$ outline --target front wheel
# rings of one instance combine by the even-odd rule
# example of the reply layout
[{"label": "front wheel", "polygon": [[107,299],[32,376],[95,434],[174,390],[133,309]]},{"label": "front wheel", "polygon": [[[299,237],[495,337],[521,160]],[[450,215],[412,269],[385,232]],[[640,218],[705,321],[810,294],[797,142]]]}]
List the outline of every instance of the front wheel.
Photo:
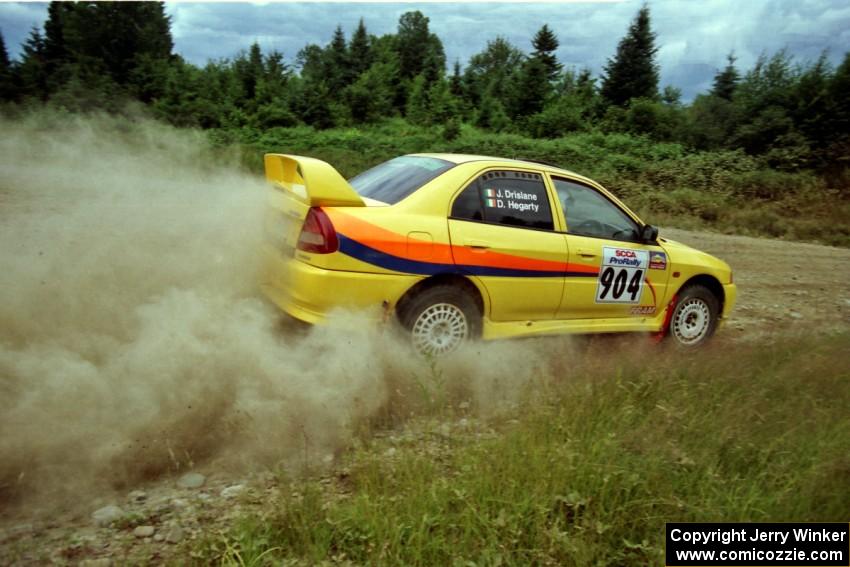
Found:
[{"label": "front wheel", "polygon": [[430,355],[445,355],[455,350],[468,340],[477,337],[480,332],[480,314],[476,305],[464,291],[450,286],[440,285],[424,291],[411,300],[400,315],[400,319],[405,328],[409,330],[414,348],[420,353]]},{"label": "front wheel", "polygon": [[717,328],[720,308],[718,298],[706,287],[699,285],[691,285],[682,290],[671,318],[669,333],[675,340],[677,344],[688,347],[692,347],[700,345],[707,341],[714,333]]}]

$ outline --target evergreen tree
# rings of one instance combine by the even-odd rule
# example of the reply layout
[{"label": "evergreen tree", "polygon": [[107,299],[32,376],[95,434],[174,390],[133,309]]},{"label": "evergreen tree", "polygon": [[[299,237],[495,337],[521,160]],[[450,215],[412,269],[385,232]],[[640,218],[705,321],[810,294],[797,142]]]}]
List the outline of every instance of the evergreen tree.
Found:
[{"label": "evergreen tree", "polygon": [[433,83],[428,91],[428,122],[436,124],[444,124],[457,114],[457,106],[455,100],[450,91],[449,85],[446,80],[441,78]]},{"label": "evergreen tree", "polygon": [[15,99],[15,90],[13,80],[12,69],[2,33],[0,31],[0,101],[7,101]]},{"label": "evergreen tree", "polygon": [[827,160],[826,172],[845,197],[850,193],[850,146],[850,99],[847,95],[850,90],[850,52],[848,52],[839,66],[835,71],[829,83],[828,94],[831,102],[830,106],[831,110],[826,127],[828,133],[827,146]]},{"label": "evergreen tree", "polygon": [[52,2],[48,8],[42,57],[46,76],[46,95],[55,92],[70,80],[75,80],[74,90],[89,88],[113,95],[117,84],[146,101],[163,92],[167,78],[167,66],[171,60],[173,44],[170,32],[170,23],[161,2]]},{"label": "evergreen tree", "polygon": [[335,99],[341,98],[343,89],[353,80],[350,57],[348,48],[344,33],[341,26],[336,27],[332,40],[325,52],[325,78],[331,97]]},{"label": "evergreen tree", "polygon": [[598,95],[595,80],[592,76],[590,69],[584,68],[579,74],[576,80],[575,92],[578,97],[587,105],[593,102]]},{"label": "evergreen tree", "polygon": [[430,34],[425,52],[425,56],[422,62],[422,73],[426,80],[426,84],[431,85],[444,77],[446,60],[444,50],[442,43],[435,34]]},{"label": "evergreen tree", "polygon": [[454,64],[452,77],[451,75],[449,86],[451,94],[458,98],[462,98],[464,94],[463,82],[461,77],[460,64],[457,59]]},{"label": "evergreen tree", "polygon": [[812,163],[805,165],[812,165],[821,168],[825,165],[826,155],[824,151],[829,144],[829,118],[834,112],[831,98],[829,94],[829,85],[831,78],[831,71],[825,52],[815,63],[802,71],[796,81],[791,94],[791,103],[790,114],[796,129],[806,140],[807,144],[812,150]]},{"label": "evergreen tree", "polygon": [[371,42],[362,18],[361,18],[351,40],[349,48],[351,67],[355,77],[366,71],[372,65],[373,59],[371,51]]},{"label": "evergreen tree", "polygon": [[526,60],[512,82],[513,87],[510,98],[510,115],[516,118],[528,116],[540,112],[544,107],[550,87],[548,81],[548,69],[543,61],[535,57]]},{"label": "evergreen tree", "polygon": [[283,54],[273,49],[265,58],[262,64],[262,70],[261,81],[258,87],[257,97],[260,102],[267,103],[285,96],[286,94],[286,87],[291,77],[291,72],[288,65],[284,62],[284,58]]},{"label": "evergreen tree", "polygon": [[33,27],[28,38],[22,46],[22,57],[17,69],[21,95],[40,98],[45,101],[47,97],[47,76],[45,58],[45,44],[43,36],[37,28]]},{"label": "evergreen tree", "polygon": [[132,71],[141,57],[147,56],[154,59],[165,60],[170,58],[173,46],[169,20],[161,2],[93,2],[75,4],[76,10],[70,13],[63,31],[66,45],[81,63],[83,58],[91,60],[95,67],[104,69],[111,79],[121,86],[127,84]]},{"label": "evergreen tree", "polygon": [[550,82],[556,80],[562,67],[557,60],[555,53],[559,45],[556,35],[544,24],[542,28],[537,32],[532,41],[534,51],[532,55],[543,63],[547,71],[547,77]]},{"label": "evergreen tree", "polygon": [[331,97],[328,88],[324,82],[303,81],[299,85],[299,89],[295,98],[296,102],[296,110],[301,119],[318,129],[324,129],[334,127],[334,118],[331,108]]},{"label": "evergreen tree", "polygon": [[626,106],[631,98],[656,98],[658,94],[658,67],[654,60],[657,50],[655,43],[656,35],[651,29],[649,7],[644,5],[633,20],[626,35],[619,43],[615,57],[608,60],[604,72],[601,95],[611,105]]},{"label": "evergreen tree", "polygon": [[425,125],[430,122],[429,115],[429,111],[428,90],[425,78],[421,73],[415,77],[412,83],[410,94],[408,98],[406,109],[406,117],[412,124]]},{"label": "evergreen tree", "polygon": [[392,60],[389,61],[377,61],[354,82],[346,91],[346,100],[351,117],[356,123],[371,122],[384,117],[392,116],[395,112],[393,104],[396,93],[395,86],[398,74],[397,63]]},{"label": "evergreen tree", "polygon": [[65,42],[65,29],[68,24],[68,18],[72,17],[77,8],[70,2],[54,2],[49,3],[48,10],[48,17],[44,24],[45,36],[44,56],[46,72],[49,78],[49,90],[54,91],[69,78],[70,70],[64,67],[72,62],[72,56]]},{"label": "evergreen tree", "polygon": [[242,84],[242,101],[244,105],[255,101],[257,94],[257,87],[264,73],[263,57],[261,48],[256,41],[250,46],[247,58],[241,56],[235,63],[235,69]]},{"label": "evergreen tree", "polygon": [[319,46],[314,44],[308,44],[297,53],[296,58],[296,64],[300,71],[300,76],[305,80],[318,82],[322,80],[325,72],[324,53],[323,49]]},{"label": "evergreen tree", "polygon": [[733,53],[727,54],[727,64],[723,71],[717,73],[715,77],[711,94],[720,98],[727,100],[731,100],[737,85],[740,79],[740,75],[734,65],[736,59]]},{"label": "evergreen tree", "polygon": [[510,124],[510,120],[505,112],[503,103],[488,90],[482,95],[475,122],[478,127],[496,131],[500,131],[506,128]]},{"label": "evergreen tree", "polygon": [[6,73],[10,71],[10,62],[4,38],[1,29],[0,32],[0,72]]}]

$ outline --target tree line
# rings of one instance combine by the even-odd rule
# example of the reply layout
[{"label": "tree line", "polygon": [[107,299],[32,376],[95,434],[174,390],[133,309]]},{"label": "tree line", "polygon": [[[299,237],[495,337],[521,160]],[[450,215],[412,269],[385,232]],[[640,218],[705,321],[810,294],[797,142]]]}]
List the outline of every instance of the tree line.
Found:
[{"label": "tree line", "polygon": [[181,127],[266,129],[306,124],[319,129],[364,124],[398,116],[420,126],[442,126],[448,139],[459,135],[461,122],[487,130],[515,132],[538,138],[554,138],[581,131],[622,132],[661,141],[676,141],[698,150],[741,149],[775,168],[786,170],[812,169],[844,177],[850,162],[850,52],[835,69],[824,55],[814,62],[797,63],[786,51],[761,56],[750,70],[739,70],[733,53],[715,76],[712,88],[685,105],[676,86],[659,86],[658,46],[648,5],[641,7],[598,78],[587,69],[564,68],[555,55],[560,44],[555,31],[545,23],[531,39],[529,53],[501,37],[493,38],[463,66],[456,60],[449,72],[441,39],[430,30],[428,18],[417,10],[402,14],[395,34],[370,35],[362,19],[349,38],[339,25],[328,45],[305,45],[290,66],[279,51],[263,52],[257,43],[233,57],[195,66],[174,52],[169,19],[160,2],[51,2],[43,30],[33,28],[18,60],[11,61],[0,35],[0,98],[15,106],[45,101],[74,110],[118,110],[130,99],[146,104],[155,115]]}]

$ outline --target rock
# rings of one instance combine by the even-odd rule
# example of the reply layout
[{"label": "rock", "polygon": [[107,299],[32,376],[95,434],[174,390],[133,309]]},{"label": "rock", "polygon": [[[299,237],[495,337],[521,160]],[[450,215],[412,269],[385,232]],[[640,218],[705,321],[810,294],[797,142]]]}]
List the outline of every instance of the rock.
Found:
[{"label": "rock", "polygon": [[803,315],[797,312],[793,311],[792,310],[789,314],[789,316],[793,319],[799,320],[803,319]]},{"label": "rock", "polygon": [[177,510],[181,509],[185,509],[189,507],[189,503],[185,500],[179,498],[175,498],[170,501],[170,506]]},{"label": "rock", "polygon": [[179,478],[176,484],[180,487],[189,489],[194,488],[199,488],[204,485],[206,478],[205,476],[199,473],[193,473],[188,473]]},{"label": "rock", "polygon": [[165,499],[162,499],[156,503],[153,509],[157,515],[165,515],[173,510],[173,506],[171,502]]},{"label": "rock", "polygon": [[124,511],[119,507],[115,505],[108,505],[93,512],[92,517],[96,525],[101,526],[106,526],[118,520],[124,516]]},{"label": "rock", "polygon": [[245,485],[241,484],[225,487],[220,493],[221,498],[229,499],[234,498],[241,494],[245,489]]},{"label": "rock", "polygon": [[165,540],[164,536],[162,534],[158,533],[153,536],[153,540],[157,542],[161,542]]},{"label": "rock", "polygon": [[184,534],[183,529],[178,526],[173,526],[175,527],[170,528],[165,535],[165,541],[173,544],[178,543],[184,539]]},{"label": "rock", "polygon": [[147,499],[147,495],[144,491],[138,490],[134,490],[128,494],[128,500],[133,503],[139,503],[143,502]]},{"label": "rock", "polygon": [[395,447],[390,447],[384,451],[384,456],[389,457],[393,457],[396,453],[397,452]]},{"label": "rock", "polygon": [[107,558],[97,558],[95,559],[85,559],[79,562],[79,567],[111,567],[112,563],[111,559]]},{"label": "rock", "polygon": [[140,526],[136,527],[133,531],[133,535],[138,538],[151,537],[154,533],[156,529],[152,526],[148,525],[143,525],[145,526]]}]

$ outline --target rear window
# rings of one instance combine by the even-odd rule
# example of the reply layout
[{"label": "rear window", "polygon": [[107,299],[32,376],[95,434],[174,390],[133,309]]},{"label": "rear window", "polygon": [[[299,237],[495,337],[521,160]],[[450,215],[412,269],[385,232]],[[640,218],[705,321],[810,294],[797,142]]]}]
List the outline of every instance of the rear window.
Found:
[{"label": "rear window", "polygon": [[435,158],[416,156],[402,156],[380,164],[360,174],[349,180],[350,185],[362,196],[390,204],[395,204],[455,165],[451,162]]}]

